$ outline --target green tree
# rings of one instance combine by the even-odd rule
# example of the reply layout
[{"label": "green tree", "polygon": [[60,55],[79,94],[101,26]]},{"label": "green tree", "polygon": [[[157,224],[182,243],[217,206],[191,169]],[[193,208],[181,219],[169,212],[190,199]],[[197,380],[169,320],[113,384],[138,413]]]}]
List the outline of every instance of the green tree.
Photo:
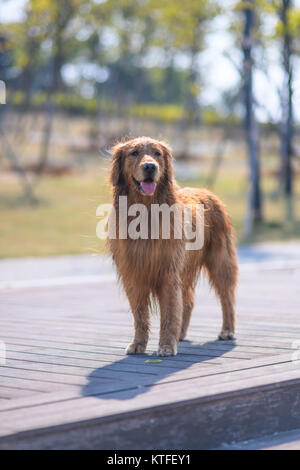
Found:
[{"label": "green tree", "polygon": [[[101,59],[109,69],[110,73],[110,90],[115,100],[121,108],[135,99],[139,100],[145,93],[144,87],[147,81],[146,72],[143,62],[148,51],[154,28],[154,24],[150,15],[146,15],[145,0],[133,0],[129,2],[126,0],[111,0],[101,3],[95,3],[93,4],[90,16],[94,29],[96,35],[98,36],[97,47],[102,43],[102,52]],[[108,47],[102,42],[103,30],[110,38],[113,44]]]},{"label": "green tree", "polygon": [[246,139],[249,174],[249,182],[247,204],[247,208],[244,223],[244,237],[249,238],[253,231],[254,224],[261,222],[263,219],[263,206],[259,154],[259,139],[258,126],[255,114],[256,100],[254,94],[253,83],[254,65],[254,56],[253,52],[256,46],[258,36],[259,26],[260,1],[252,0],[240,0],[235,5],[235,13],[231,27],[231,31],[235,39],[236,46],[241,49],[243,60],[242,65],[239,69],[241,75],[242,89],[242,102],[244,110],[244,124]]},{"label": "green tree", "polygon": [[162,2],[159,0],[149,0],[148,5],[151,9],[156,21],[156,38],[157,44],[164,48],[170,56],[170,65],[178,53],[184,53],[189,63],[188,67],[185,97],[184,101],[185,111],[185,119],[186,123],[191,124],[197,119],[199,110],[198,98],[201,88],[201,79],[199,61],[200,53],[205,49],[205,37],[211,22],[221,10],[215,1],[205,0],[196,1],[192,0],[185,1],[184,6],[180,0],[172,0],[172,2]]},{"label": "green tree", "polygon": [[296,39],[299,41],[300,23],[300,9],[295,9],[292,0],[274,0],[273,5],[278,18],[276,29],[276,38],[279,42],[281,47],[281,58],[283,73],[283,80],[281,94],[281,105],[282,113],[280,131],[281,140],[280,159],[280,186],[285,199],[286,211],[286,220],[293,220],[293,173],[292,158],[294,153],[293,148],[294,126],[293,119],[293,100],[294,60],[296,49]]},{"label": "green tree", "polygon": [[272,32],[263,38],[266,46],[278,47],[280,52],[280,60],[283,73],[283,80],[279,92],[281,108],[281,116],[279,124],[277,126],[280,138],[279,186],[285,201],[285,216],[286,220],[293,220],[293,169],[292,160],[294,153],[293,145],[294,129],[293,95],[294,85],[294,67],[295,57],[300,49],[300,9],[295,8],[293,0],[270,0],[272,1],[261,0],[260,5],[262,9],[268,16],[272,15],[275,21],[275,26]]}]

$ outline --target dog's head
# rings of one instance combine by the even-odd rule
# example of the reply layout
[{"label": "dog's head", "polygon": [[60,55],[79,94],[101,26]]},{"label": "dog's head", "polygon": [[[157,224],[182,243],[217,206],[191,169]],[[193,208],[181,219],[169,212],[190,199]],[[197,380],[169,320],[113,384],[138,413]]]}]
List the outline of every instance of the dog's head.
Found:
[{"label": "dog's head", "polygon": [[111,181],[114,186],[121,186],[126,187],[130,190],[135,191],[145,196],[153,196],[157,190],[158,186],[163,183],[168,185],[173,179],[173,172],[171,162],[172,159],[171,150],[166,143],[152,139],[148,137],[139,137],[116,144],[112,149],[113,162],[111,174]]}]

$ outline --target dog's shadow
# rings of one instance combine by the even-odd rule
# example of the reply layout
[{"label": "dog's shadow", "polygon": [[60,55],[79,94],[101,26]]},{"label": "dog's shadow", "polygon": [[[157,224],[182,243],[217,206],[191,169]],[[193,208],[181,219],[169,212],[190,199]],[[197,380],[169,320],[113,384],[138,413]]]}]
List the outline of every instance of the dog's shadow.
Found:
[{"label": "dog's shadow", "polygon": [[[205,362],[212,365],[215,364],[216,372],[220,369],[220,358],[225,354],[231,351],[235,348],[235,341],[212,341],[199,345],[186,340],[179,344],[178,355],[174,357],[159,357],[153,354],[131,355],[94,370],[89,374],[87,384],[82,388],[81,392],[82,396],[92,396],[104,399],[111,399],[128,400],[146,392],[152,387],[160,381],[167,378],[171,381],[174,375],[174,382],[180,378],[174,374],[182,371],[187,370],[193,366]],[[201,366],[201,375],[206,375],[206,369],[208,376],[213,371],[206,365]],[[191,374],[196,378],[199,373],[200,367]]]}]

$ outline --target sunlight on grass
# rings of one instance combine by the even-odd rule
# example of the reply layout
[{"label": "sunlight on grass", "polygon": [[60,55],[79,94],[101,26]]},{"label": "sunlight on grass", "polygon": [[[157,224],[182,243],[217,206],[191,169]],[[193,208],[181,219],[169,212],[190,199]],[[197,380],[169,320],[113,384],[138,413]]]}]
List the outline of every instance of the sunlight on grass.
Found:
[{"label": "sunlight on grass", "polygon": [[0,236],[1,240],[0,251],[0,257],[55,255],[75,253],[92,253],[102,251],[104,247],[104,243],[96,238],[96,208],[100,202],[109,201],[109,189],[102,175],[91,174],[74,177],[67,176],[58,178],[48,177],[44,179],[36,192],[39,199],[39,204],[33,207],[19,200],[20,188],[16,181],[1,181],[0,196],[0,207],[1,215]]}]

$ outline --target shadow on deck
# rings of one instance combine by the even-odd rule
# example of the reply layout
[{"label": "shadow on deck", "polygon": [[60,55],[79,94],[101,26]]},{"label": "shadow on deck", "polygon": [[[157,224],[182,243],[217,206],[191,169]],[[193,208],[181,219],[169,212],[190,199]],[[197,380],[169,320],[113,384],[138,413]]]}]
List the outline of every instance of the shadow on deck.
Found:
[{"label": "shadow on deck", "polygon": [[[214,349],[215,353],[211,358],[216,359],[231,351],[235,348],[235,341],[230,341],[222,342],[223,350],[219,350],[220,341],[218,340],[207,342],[201,345],[197,344],[193,344],[187,340],[183,340],[179,345],[177,357],[160,357],[155,354],[143,354],[127,356],[106,366],[97,368],[87,376],[88,382],[82,389],[82,396],[94,396],[103,399],[114,399],[127,400],[147,392],[158,383],[168,378],[168,382],[172,382],[172,375],[181,371],[187,370],[193,366],[208,360],[208,349]],[[103,393],[102,388],[107,385],[107,379],[100,379],[104,372],[116,372],[121,369],[123,373],[126,365],[130,366],[132,373],[132,366],[138,362],[139,367],[143,365],[142,370],[143,374],[149,374],[149,380],[139,380],[139,373],[136,378],[130,385],[119,388],[118,392],[113,394],[109,391]],[[182,347],[187,344],[189,345],[189,354],[182,352]],[[149,371],[149,365],[153,366],[158,369],[156,374]],[[127,391],[126,395],[117,393]],[[185,356],[188,356],[188,360],[185,360]],[[216,375],[215,371],[210,375]],[[174,382],[179,381],[175,377]],[[203,352],[203,356],[201,358],[201,352]]]}]

